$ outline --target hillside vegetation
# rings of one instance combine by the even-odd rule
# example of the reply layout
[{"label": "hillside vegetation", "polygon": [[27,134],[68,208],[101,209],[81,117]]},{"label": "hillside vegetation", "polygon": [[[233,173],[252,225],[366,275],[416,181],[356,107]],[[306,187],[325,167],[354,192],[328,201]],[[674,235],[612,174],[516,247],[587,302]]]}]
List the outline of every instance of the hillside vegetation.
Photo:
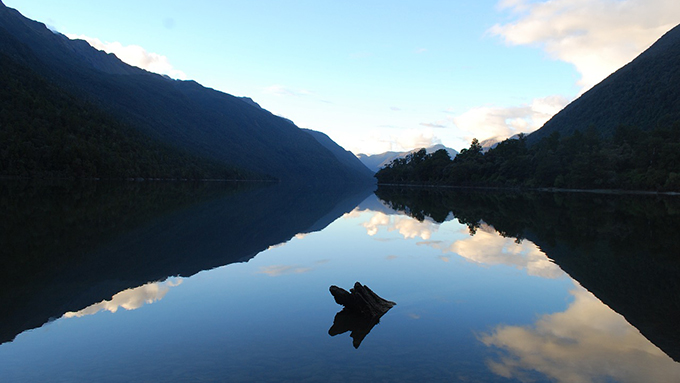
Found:
[{"label": "hillside vegetation", "polygon": [[612,138],[620,126],[635,126],[647,132],[657,128],[670,128],[680,120],[680,26],[669,31],[654,44],[630,63],[621,68],[578,98],[551,119],[540,129],[528,136],[529,144],[533,144],[557,131],[563,136],[571,135],[577,130],[583,132],[594,127],[603,138]]},{"label": "hillside vegetation", "polygon": [[561,137],[557,132],[529,147],[525,135],[517,139],[504,141],[486,153],[482,152],[481,145],[474,139],[469,149],[464,149],[452,161],[443,150],[429,155],[421,151],[401,160],[395,161],[379,171],[376,176],[380,184],[407,184],[485,187],[537,187],[583,189],[615,189],[661,191],[680,191],[680,123],[668,128],[657,128],[650,132],[630,127],[619,127],[611,139],[603,139],[593,129],[581,134],[580,130],[567,137]]},{"label": "hillside vegetation", "polygon": [[[43,80],[43,86],[29,81],[29,88],[23,90],[24,82],[15,82],[12,89],[18,96],[5,93],[16,105],[22,100],[17,116],[10,116],[16,109],[6,107],[2,109],[15,124],[27,118],[50,121],[52,125],[21,126],[5,132],[5,138],[13,141],[14,148],[0,148],[23,158],[24,163],[14,163],[9,174],[64,174],[79,177],[97,174],[105,168],[105,173],[140,176],[159,174],[168,177],[196,174],[199,178],[215,172],[217,168],[228,169],[231,177],[257,173],[256,177],[292,181],[330,183],[372,181],[371,176],[348,166],[310,135],[293,124],[257,106],[254,102],[205,87],[193,81],[178,81],[125,64],[114,55],[98,51],[82,40],[71,40],[60,34],[50,31],[44,24],[27,19],[14,9],[7,8],[0,1],[0,51],[16,70],[20,67],[30,72],[32,77]],[[51,136],[64,129],[64,136],[78,141],[78,156],[88,157],[86,167],[68,159],[69,168],[37,165],[51,158],[72,157],[74,145]],[[111,153],[119,146],[107,144],[110,140],[124,139],[128,134],[133,147],[116,153],[122,160],[109,156],[105,165],[92,160],[95,151]],[[185,169],[169,174],[154,168],[181,166]],[[61,93],[53,103],[42,97],[55,89]],[[151,160],[130,172],[130,161],[144,163],[143,157]],[[39,104],[21,96],[22,92],[40,98]],[[45,135],[45,130],[49,131],[49,142],[34,137],[34,133]],[[117,139],[102,135],[124,131]],[[186,156],[184,161],[172,162],[169,157]],[[81,116],[78,110],[89,109],[87,116]],[[61,114],[72,116],[59,122]],[[38,90],[47,83],[51,90]],[[152,166],[153,157],[161,163]],[[174,155],[160,155],[172,150]]]},{"label": "hillside vegetation", "polygon": [[50,84],[31,70],[18,64],[6,55],[0,53],[0,157],[0,175],[7,176],[53,178],[133,178],[228,179],[243,179],[253,177],[252,173],[193,155],[161,143],[144,135],[96,108],[71,96],[59,88]]}]

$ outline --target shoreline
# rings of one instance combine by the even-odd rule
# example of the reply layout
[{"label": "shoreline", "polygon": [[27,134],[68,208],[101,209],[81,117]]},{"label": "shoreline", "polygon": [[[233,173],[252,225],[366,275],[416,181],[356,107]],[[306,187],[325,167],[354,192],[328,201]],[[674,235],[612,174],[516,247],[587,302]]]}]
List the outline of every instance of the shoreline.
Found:
[{"label": "shoreline", "polygon": [[657,195],[680,196],[680,192],[668,191],[652,191],[636,190],[614,189],[583,189],[561,188],[545,188],[507,187],[469,186],[414,184],[385,184],[377,183],[378,187],[382,186],[391,187],[427,188],[463,189],[471,190],[504,191],[522,192],[531,191],[561,193],[589,193],[593,194],[640,195]]}]

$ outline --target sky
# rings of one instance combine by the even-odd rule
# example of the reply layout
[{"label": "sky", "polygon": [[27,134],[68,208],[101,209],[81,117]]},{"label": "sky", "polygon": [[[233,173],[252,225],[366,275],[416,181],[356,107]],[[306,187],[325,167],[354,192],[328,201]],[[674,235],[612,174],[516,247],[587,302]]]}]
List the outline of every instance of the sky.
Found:
[{"label": "sky", "polygon": [[236,1],[124,0],[3,0],[4,4],[72,38],[83,38],[99,49],[112,52],[127,63],[183,80],[193,79],[204,85],[233,95],[249,97],[274,114],[288,118],[301,127],[324,132],[344,148],[357,153],[373,154],[442,144],[457,150],[468,147],[473,137],[481,140],[535,131],[562,107],[633,59],[680,21],[680,3],[676,0],[481,0],[473,1],[441,0],[393,1],[267,0]]}]

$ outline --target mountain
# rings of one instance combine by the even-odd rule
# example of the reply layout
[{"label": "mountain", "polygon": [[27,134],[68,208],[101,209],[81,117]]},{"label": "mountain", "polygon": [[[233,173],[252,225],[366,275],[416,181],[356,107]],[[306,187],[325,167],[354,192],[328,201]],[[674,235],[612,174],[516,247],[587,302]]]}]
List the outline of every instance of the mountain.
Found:
[{"label": "mountain", "polygon": [[225,165],[276,178],[280,180],[330,182],[364,181],[370,178],[339,161],[336,156],[313,137],[289,122],[261,108],[250,99],[240,98],[205,87],[193,81],[177,81],[125,64],[113,55],[98,51],[82,40],[71,40],[60,34],[50,31],[44,24],[27,19],[17,11],[6,7],[0,2],[0,53],[13,63],[29,70],[37,77],[77,100],[90,105],[147,137],[169,147]]},{"label": "mountain", "polygon": [[378,154],[370,155],[361,153],[356,156],[366,167],[375,172],[377,172],[380,168],[389,163],[393,160],[403,155],[405,156],[409,152],[399,152],[390,151]]},{"label": "mountain", "polygon": [[[412,153],[417,152],[420,148],[409,151],[399,152],[390,151],[379,154],[370,155],[362,154],[358,154],[357,157],[364,165],[372,171],[376,172],[389,163],[398,158],[403,158]],[[445,149],[451,158],[455,157],[459,153],[455,150],[440,144],[438,144],[430,147],[425,148],[428,154],[432,153],[441,149]]]},{"label": "mountain", "polygon": [[101,111],[99,108],[75,98],[42,78],[29,68],[23,66],[0,52],[0,144],[0,175],[12,177],[63,178],[117,178],[210,179],[262,179],[263,175],[258,175],[189,153],[153,139]]},{"label": "mountain", "polygon": [[645,130],[651,130],[660,126],[671,125],[680,120],[680,26],[676,26],[631,62],[618,70],[560,111],[541,128],[528,136],[528,143],[533,144],[557,131],[562,137],[572,135],[577,129],[582,133],[592,127],[603,137],[611,137],[619,126],[633,126]]},{"label": "mountain", "polygon": [[443,157],[416,156],[379,171],[376,175],[379,184],[409,184],[478,187],[509,187],[651,191],[680,193],[680,25],[671,30],[633,61],[617,71],[570,104],[534,133],[498,143],[488,142],[492,146],[487,150],[474,139],[469,149],[462,149],[452,162]]},{"label": "mountain", "polygon": [[346,150],[336,143],[328,136],[322,132],[306,129],[301,129],[316,139],[320,144],[333,153],[337,160],[339,161],[347,167],[353,169],[358,173],[371,177],[374,173],[351,152]]}]

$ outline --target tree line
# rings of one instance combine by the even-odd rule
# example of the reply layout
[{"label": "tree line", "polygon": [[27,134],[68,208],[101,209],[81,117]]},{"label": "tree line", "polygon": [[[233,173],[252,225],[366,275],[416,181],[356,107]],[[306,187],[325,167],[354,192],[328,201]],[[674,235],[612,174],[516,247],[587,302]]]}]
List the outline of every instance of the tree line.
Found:
[{"label": "tree line", "polygon": [[561,136],[557,131],[530,146],[524,134],[515,139],[507,139],[485,153],[477,139],[473,139],[469,148],[463,150],[452,160],[443,149],[428,155],[424,149],[392,162],[377,172],[375,176],[380,184],[404,184],[482,187],[560,188],[569,189],[612,189],[662,191],[680,191],[680,122],[670,126],[662,126],[649,131],[629,126],[618,126],[612,137],[604,138],[592,127],[584,132],[577,130],[570,136]]}]

